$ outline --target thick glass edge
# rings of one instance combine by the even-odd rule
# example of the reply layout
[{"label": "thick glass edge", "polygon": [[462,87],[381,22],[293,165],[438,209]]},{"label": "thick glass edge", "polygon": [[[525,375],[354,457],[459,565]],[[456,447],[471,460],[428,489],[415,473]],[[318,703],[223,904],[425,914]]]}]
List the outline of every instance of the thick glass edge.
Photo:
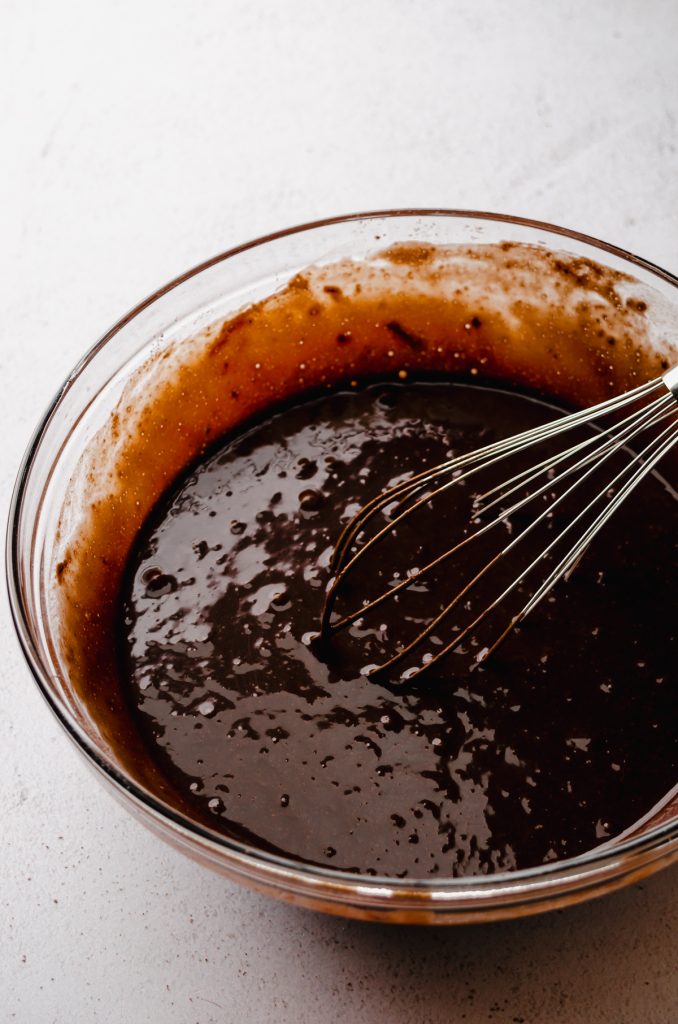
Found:
[{"label": "thick glass edge", "polygon": [[353,890],[380,889],[384,900],[445,893],[446,901],[458,897],[460,901],[468,899],[471,891],[476,899],[490,904],[500,891],[515,891],[527,902],[537,902],[541,891],[546,899],[558,884],[565,884],[574,877],[591,880],[594,874],[603,877],[617,867],[624,874],[622,862],[627,855],[667,851],[678,843],[678,823],[668,822],[634,839],[628,840],[602,854],[594,850],[571,859],[522,870],[469,878],[396,880],[387,876],[365,876],[299,863],[232,841],[184,817],[123,774],[99,752],[82,729],[51,693],[49,680],[33,642],[21,590],[19,556],[19,524],[24,495],[35,455],[51,420],[68,388],[101,349],[141,312],[175,288],[212,267],[246,251],[286,237],[331,226],[355,222],[406,217],[469,219],[522,226],[581,242],[640,267],[678,288],[678,276],[617,246],[588,235],[534,219],[482,211],[435,208],[410,208],[350,214],[309,222],[265,235],[220,253],[186,271],[142,300],[102,335],[80,359],[57,392],[35,430],[19,466],[8,512],[5,557],[10,610],[20,645],[34,679],[46,703],[76,747],[120,793],[163,823],[171,824],[187,840],[198,839],[216,854],[226,853],[254,875],[263,869],[283,883],[289,878],[304,888],[318,882],[337,890],[339,899],[349,899]]}]

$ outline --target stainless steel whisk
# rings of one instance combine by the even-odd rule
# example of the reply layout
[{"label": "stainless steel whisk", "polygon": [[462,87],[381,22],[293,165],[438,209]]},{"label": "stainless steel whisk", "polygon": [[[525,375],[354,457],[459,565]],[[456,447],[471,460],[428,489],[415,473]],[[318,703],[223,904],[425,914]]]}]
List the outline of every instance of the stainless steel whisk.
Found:
[{"label": "stainless steel whisk", "polygon": [[[427,469],[386,490],[364,505],[345,527],[335,547],[331,563],[333,577],[327,591],[321,621],[321,638],[327,638],[345,629],[445,563],[466,546],[491,535],[514,514],[525,509],[532,516],[508,542],[497,546],[481,569],[465,582],[455,595],[415,637],[381,665],[371,667],[369,674],[386,672],[411,657],[430,638],[438,645],[402,675],[407,678],[418,676],[477,633],[478,627],[519,589],[527,592],[527,600],[489,644],[478,651],[477,662],[486,659],[512,630],[540,603],[558,580],[571,574],[590,542],[627,497],[678,440],[678,365],[661,377],[583,411],[571,414]],[[423,567],[408,572],[403,578],[341,618],[333,618],[336,600],[348,579],[369,551],[424,505],[491,466],[500,467],[507,462],[507,478],[476,497],[467,534]],[[497,593],[445,643],[434,634],[444,622],[482,584],[492,586],[492,572],[563,502],[575,500],[582,483],[605,466],[617,451],[625,456],[620,470],[615,463],[611,474],[590,498],[586,493],[562,529]],[[520,470],[511,472],[509,463],[544,442],[558,442],[565,438],[562,448]],[[570,432],[589,423],[599,428],[573,442]],[[552,551],[568,536],[569,547],[551,568]],[[386,525],[374,525],[379,511],[386,515]],[[572,477],[560,495],[553,488]],[[645,433],[638,450],[630,448]],[[494,509],[489,521],[482,520]]]}]

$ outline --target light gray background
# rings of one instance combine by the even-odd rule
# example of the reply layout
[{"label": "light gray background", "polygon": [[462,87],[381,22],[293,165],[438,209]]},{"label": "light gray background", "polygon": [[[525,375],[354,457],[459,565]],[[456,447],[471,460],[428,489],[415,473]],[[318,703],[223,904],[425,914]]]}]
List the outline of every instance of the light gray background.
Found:
[{"label": "light gray background", "polygon": [[[324,0],[195,0],[191,3],[0,0],[0,282],[3,315],[0,330],[0,513],[4,516],[20,456],[47,401],[80,354],[126,309],[168,279],[210,255],[256,235],[322,215],[401,205],[476,207],[547,219],[603,237],[678,271],[678,0]],[[226,883],[166,849],[115,805],[83,767],[41,702],[16,646],[3,592],[0,601],[0,808],[0,1020],[27,1022],[197,1022],[426,1021],[673,1024],[678,1018],[678,874],[674,869],[602,902],[524,922],[447,931],[392,929],[333,920],[280,905]]]}]

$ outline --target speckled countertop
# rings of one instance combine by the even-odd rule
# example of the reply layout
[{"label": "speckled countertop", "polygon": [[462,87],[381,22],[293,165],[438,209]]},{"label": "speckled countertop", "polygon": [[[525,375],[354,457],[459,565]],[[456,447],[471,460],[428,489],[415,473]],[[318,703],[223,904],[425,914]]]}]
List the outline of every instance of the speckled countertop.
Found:
[{"label": "speckled countertop", "polygon": [[[19,459],[48,399],[80,355],[111,322],[156,286],[209,255],[263,232],[329,214],[402,205],[474,207],[524,214],[588,231],[678,271],[678,6],[674,0],[600,0],[596,3],[482,0],[349,0],[333,5],[305,0],[203,0],[196,3],[7,1],[0,30],[0,101],[3,135],[0,276],[4,314],[0,334],[0,502],[4,518]],[[388,929],[326,918],[277,904],[229,884],[164,847],[113,802],[79,760],[37,694],[16,645],[3,590],[0,600],[2,714],[0,718],[0,1020],[41,1022],[295,1022],[359,1020],[367,1024],[446,1021],[570,1024],[673,1024],[678,1017],[678,871],[669,871],[598,903],[523,922],[445,930]]]}]

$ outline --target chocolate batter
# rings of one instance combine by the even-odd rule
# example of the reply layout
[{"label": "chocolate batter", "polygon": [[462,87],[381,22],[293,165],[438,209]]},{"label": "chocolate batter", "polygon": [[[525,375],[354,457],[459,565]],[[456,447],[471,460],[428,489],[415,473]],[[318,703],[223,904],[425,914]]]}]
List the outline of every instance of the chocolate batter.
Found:
[{"label": "chocolate batter", "polygon": [[[657,476],[650,477],[602,532],[570,580],[560,585],[494,659],[479,665],[463,650],[418,680],[368,679],[361,670],[388,657],[414,617],[435,612],[436,587],[413,594],[406,608],[388,605],[324,648],[313,643],[337,533],[360,505],[403,474],[543,422],[556,414],[553,408],[523,394],[455,383],[450,380],[386,383],[333,391],[287,406],[229,436],[176,482],[151,512],[130,556],[122,595],[119,651],[129,702],[148,752],[168,785],[191,814],[227,835],[298,860],[351,871],[400,877],[461,876],[526,867],[587,852],[631,827],[671,790],[678,775],[675,669],[678,647],[678,551],[675,496]],[[367,560],[355,585],[356,594],[392,577],[394,568],[438,554],[441,538],[458,525],[459,508],[452,499],[422,513],[414,529]]]}]

